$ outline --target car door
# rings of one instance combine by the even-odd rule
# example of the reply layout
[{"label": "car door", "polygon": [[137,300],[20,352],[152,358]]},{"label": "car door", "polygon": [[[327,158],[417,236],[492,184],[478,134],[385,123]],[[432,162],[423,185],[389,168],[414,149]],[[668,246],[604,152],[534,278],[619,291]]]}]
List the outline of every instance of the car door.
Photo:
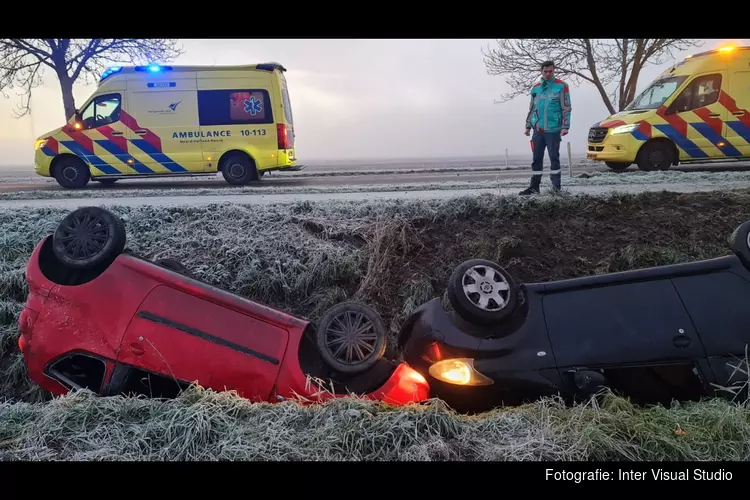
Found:
[{"label": "car door", "polygon": [[705,351],[677,292],[669,278],[561,291],[544,297],[544,312],[553,353],[564,382],[572,385],[572,372],[583,369],[603,372],[611,388],[637,400],[648,403],[659,402],[675,397],[687,397],[705,393],[707,386]]},{"label": "car door", "polygon": [[135,160],[148,170],[143,173],[168,174],[200,173],[204,171],[203,147],[198,120],[198,109],[195,72],[183,72],[162,74],[148,74],[141,80],[133,80],[128,82],[130,139],[133,146],[132,153]]},{"label": "car door", "polygon": [[125,95],[119,91],[95,96],[81,111],[81,128],[71,127],[64,128],[71,140],[60,142],[85,161],[90,164],[92,176],[121,175],[133,173],[133,169],[128,162],[129,156],[127,136],[128,131],[122,120],[122,114],[125,103]]},{"label": "car door", "polygon": [[744,157],[750,157],[750,69],[742,68],[731,73],[728,92],[724,92],[721,97],[722,104],[728,109],[728,115],[725,121],[725,130],[724,134],[728,142],[734,145]]},{"label": "car door", "polygon": [[729,111],[718,101],[723,86],[726,82],[726,72],[719,71],[695,76],[661,116],[669,123],[654,126],[672,139],[683,152],[681,159],[736,157],[741,154],[735,146],[724,138],[724,124]]},{"label": "car door", "polygon": [[140,306],[127,329],[119,350],[117,361],[122,364],[179,381],[196,382],[200,385],[217,390],[237,390],[240,395],[252,400],[265,401],[270,398],[288,342],[288,332],[250,316],[166,285],[160,285],[151,291]]},{"label": "car door", "polygon": [[750,298],[750,281],[729,271],[675,278],[673,282],[693,321],[704,346],[715,377],[715,385],[726,388],[748,383],[746,359],[748,354],[746,350],[750,342],[750,309],[748,305]]}]

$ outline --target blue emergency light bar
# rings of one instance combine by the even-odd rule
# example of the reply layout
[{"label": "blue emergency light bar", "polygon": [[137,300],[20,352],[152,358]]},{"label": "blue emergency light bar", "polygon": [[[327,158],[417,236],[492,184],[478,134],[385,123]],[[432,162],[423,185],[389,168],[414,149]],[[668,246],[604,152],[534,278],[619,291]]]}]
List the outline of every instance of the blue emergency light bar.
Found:
[{"label": "blue emergency light bar", "polygon": [[120,72],[122,69],[122,67],[110,67],[105,70],[102,74],[100,80],[100,82],[104,80],[113,74]]},{"label": "blue emergency light bar", "polygon": [[135,71],[141,72],[146,71],[150,73],[159,73],[163,71],[168,71],[172,70],[172,66],[163,66],[156,64],[150,64],[143,66],[136,66]]}]

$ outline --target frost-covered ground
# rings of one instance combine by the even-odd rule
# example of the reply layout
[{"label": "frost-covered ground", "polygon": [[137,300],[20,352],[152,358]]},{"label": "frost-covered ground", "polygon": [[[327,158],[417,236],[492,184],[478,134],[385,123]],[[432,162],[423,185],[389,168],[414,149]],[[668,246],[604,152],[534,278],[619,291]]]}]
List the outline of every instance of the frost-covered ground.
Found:
[{"label": "frost-covered ground", "polygon": [[[544,281],[715,257],[728,254],[726,237],[740,223],[750,218],[750,190],[732,192],[619,194],[606,197],[548,196],[530,200],[484,195],[449,199],[346,201],[257,206],[225,204],[202,207],[113,207],[125,221],[129,247],[146,258],[174,258],[184,263],[196,277],[240,295],[316,320],[329,305],[352,298],[374,305],[394,333],[413,309],[433,298],[444,298],[446,280],[456,265],[468,258],[489,258],[502,264],[521,282]],[[554,399],[469,417],[454,414],[438,401],[422,406],[395,408],[348,398],[328,405],[254,404],[233,395],[191,391],[175,401],[157,401],[120,397],[99,399],[83,392],[48,402],[27,378],[17,347],[17,320],[27,293],[23,271],[33,247],[68,211],[57,208],[0,208],[0,460],[638,460],[750,460],[750,414],[744,402],[720,399],[643,409],[615,397],[567,408]]]},{"label": "frost-covered ground", "polygon": [[[13,206],[3,201],[28,200],[93,199],[92,202],[98,204],[113,198],[133,198],[120,202],[129,204],[152,203],[141,199],[153,198],[177,197],[181,199],[153,201],[161,204],[212,203],[224,201],[258,203],[280,202],[297,199],[301,196],[305,199],[330,199],[334,195],[356,194],[357,196],[336,196],[337,199],[356,199],[366,192],[368,197],[376,197],[374,193],[387,193],[377,198],[407,197],[411,198],[440,197],[491,192],[507,195],[518,191],[530,184],[528,178],[502,178],[492,181],[391,184],[363,185],[302,186],[293,187],[263,186],[261,181],[258,185],[242,187],[154,189],[60,190],[40,190],[0,193],[0,206]],[[614,190],[626,192],[650,191],[668,189],[682,192],[721,189],[735,189],[750,186],[750,172],[688,172],[670,171],[666,172],[601,173],[579,174],[573,177],[563,176],[563,186],[571,193],[599,194]],[[549,186],[548,172],[542,184]],[[290,195],[281,198],[274,195]],[[63,202],[59,206],[70,206]],[[185,201],[194,197],[193,201]]]}]

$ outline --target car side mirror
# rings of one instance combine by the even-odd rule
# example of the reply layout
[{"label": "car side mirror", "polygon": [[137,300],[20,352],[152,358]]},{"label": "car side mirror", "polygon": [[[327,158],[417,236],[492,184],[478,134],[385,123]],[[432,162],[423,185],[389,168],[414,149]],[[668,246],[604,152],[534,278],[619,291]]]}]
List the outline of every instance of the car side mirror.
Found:
[{"label": "car side mirror", "polygon": [[75,111],[73,119],[73,127],[77,130],[81,130],[83,127],[81,112],[79,110],[75,110]]}]

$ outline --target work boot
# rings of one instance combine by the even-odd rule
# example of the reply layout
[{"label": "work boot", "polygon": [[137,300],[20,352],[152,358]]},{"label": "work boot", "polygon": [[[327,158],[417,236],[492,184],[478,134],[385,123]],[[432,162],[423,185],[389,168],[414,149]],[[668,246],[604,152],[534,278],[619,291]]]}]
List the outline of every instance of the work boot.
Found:
[{"label": "work boot", "polygon": [[539,194],[540,192],[539,188],[529,187],[519,192],[519,195],[524,196],[526,196],[534,194]]}]

